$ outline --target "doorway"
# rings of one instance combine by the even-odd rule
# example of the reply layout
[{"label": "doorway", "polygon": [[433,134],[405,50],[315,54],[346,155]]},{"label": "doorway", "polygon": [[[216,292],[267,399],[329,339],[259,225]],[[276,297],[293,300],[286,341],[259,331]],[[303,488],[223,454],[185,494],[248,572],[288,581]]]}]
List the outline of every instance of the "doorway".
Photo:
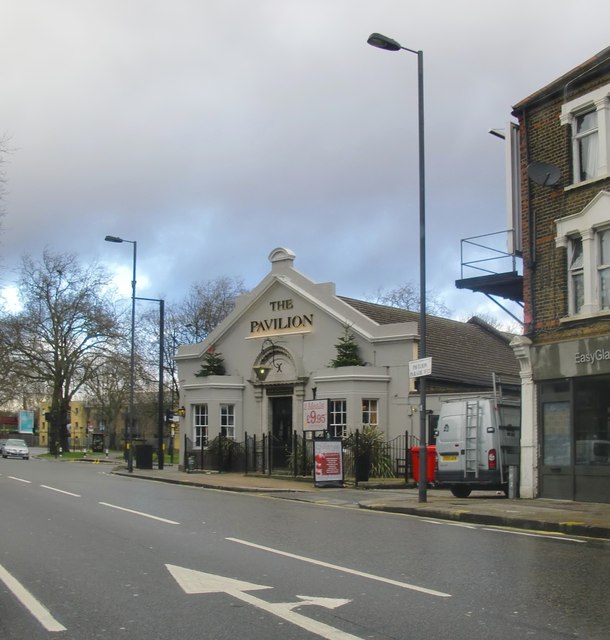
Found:
[{"label": "doorway", "polygon": [[270,397],[271,413],[271,429],[272,435],[271,444],[272,466],[278,468],[288,468],[292,449],[292,427],[293,423],[292,406],[292,396],[284,397]]}]

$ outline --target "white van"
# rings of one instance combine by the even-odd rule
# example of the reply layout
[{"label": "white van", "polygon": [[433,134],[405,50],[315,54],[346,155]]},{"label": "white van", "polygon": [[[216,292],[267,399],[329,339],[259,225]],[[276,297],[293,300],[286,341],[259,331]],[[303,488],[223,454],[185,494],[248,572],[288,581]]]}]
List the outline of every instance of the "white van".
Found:
[{"label": "white van", "polygon": [[466,399],[450,400],[441,405],[436,436],[437,464],[436,483],[439,487],[449,488],[455,497],[466,498],[475,489],[503,490],[508,496],[509,467],[519,465],[520,440],[520,406],[518,401],[497,400],[491,396]]}]

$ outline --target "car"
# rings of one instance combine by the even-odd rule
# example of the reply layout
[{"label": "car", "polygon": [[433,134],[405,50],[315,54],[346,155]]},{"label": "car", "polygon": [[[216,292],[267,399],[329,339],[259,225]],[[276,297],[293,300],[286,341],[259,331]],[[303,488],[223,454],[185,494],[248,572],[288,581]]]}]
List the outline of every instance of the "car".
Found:
[{"label": "car", "polygon": [[29,449],[24,440],[20,439],[8,439],[2,449],[2,458],[14,457],[28,460],[30,455]]},{"label": "car", "polygon": [[7,441],[6,437],[5,439],[0,439],[0,455],[3,451],[3,448]]}]

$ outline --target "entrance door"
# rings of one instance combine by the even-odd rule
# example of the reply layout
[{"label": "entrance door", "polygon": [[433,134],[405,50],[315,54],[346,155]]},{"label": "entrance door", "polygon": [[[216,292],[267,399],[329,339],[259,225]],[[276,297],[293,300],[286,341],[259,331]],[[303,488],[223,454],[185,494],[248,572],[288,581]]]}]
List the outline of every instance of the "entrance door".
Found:
[{"label": "entrance door", "polygon": [[287,468],[289,465],[289,460],[292,449],[292,396],[287,397],[275,397],[270,399],[271,403],[272,423],[272,465],[276,468]]}]

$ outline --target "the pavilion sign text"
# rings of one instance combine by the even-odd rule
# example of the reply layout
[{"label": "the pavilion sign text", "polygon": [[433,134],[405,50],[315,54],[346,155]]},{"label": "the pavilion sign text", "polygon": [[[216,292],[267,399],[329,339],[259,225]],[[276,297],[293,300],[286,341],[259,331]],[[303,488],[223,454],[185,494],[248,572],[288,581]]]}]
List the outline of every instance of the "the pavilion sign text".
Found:
[{"label": "the pavilion sign text", "polygon": [[304,314],[293,314],[294,305],[292,299],[270,301],[271,312],[281,312],[282,316],[258,320],[252,320],[250,323],[250,330],[251,334],[260,334],[275,331],[298,330],[307,330],[313,326],[314,313]]}]

